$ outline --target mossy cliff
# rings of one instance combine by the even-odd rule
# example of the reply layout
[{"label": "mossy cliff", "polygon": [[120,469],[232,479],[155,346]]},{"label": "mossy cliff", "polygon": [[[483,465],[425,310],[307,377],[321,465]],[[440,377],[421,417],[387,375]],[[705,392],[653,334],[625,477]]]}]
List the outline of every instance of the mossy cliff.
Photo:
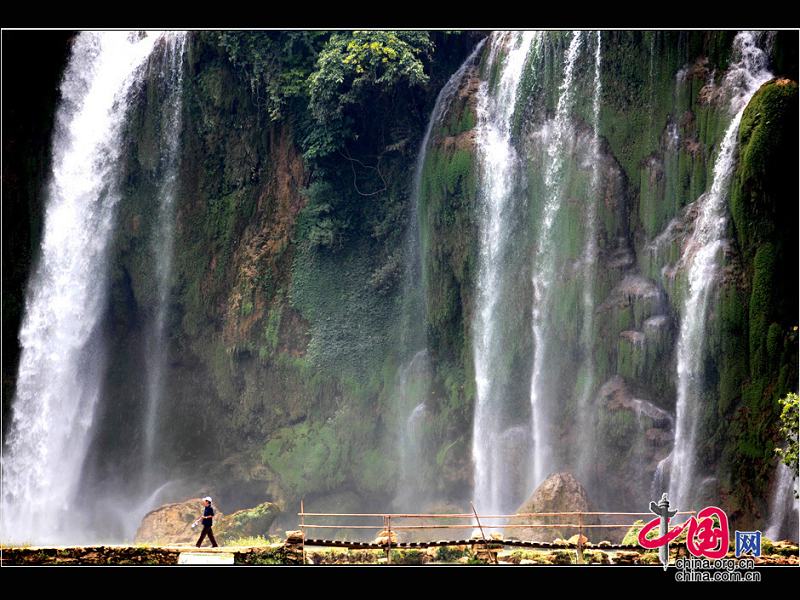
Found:
[{"label": "mossy cliff", "polygon": [[726,370],[719,386],[739,381],[739,388],[720,398],[736,404],[733,441],[726,445],[723,460],[730,470],[729,485],[734,489],[743,481],[753,482],[753,497],[735,494],[742,515],[766,515],[768,506],[758,500],[764,496],[773,471],[774,447],[783,444],[776,432],[779,411],[778,399],[797,388],[798,370],[797,329],[798,299],[797,295],[798,247],[797,221],[798,217],[798,185],[794,175],[799,164],[796,133],[798,125],[798,81],[779,77],[763,85],[746,108],[739,129],[739,158],[730,197],[734,233],[741,259],[741,278],[735,292],[736,297],[723,313],[726,330],[722,336]]}]

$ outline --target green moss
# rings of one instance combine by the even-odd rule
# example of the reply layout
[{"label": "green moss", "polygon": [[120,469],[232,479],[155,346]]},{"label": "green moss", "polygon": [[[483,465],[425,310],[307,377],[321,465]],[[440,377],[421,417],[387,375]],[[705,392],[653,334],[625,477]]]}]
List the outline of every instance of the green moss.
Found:
[{"label": "green moss", "polygon": [[764,374],[768,369],[766,346],[766,341],[770,319],[771,308],[773,304],[773,295],[775,272],[775,249],[772,243],[766,243],[757,250],[755,257],[749,311],[749,333],[751,361],[751,375],[755,377]]},{"label": "green moss", "polygon": [[[730,481],[736,501],[750,511],[758,510],[752,505],[752,498],[766,494],[772,467],[771,450],[777,424],[777,401],[797,380],[797,341],[788,334],[797,316],[796,279],[785,275],[797,272],[797,230],[780,224],[797,222],[797,204],[784,199],[797,197],[797,180],[785,175],[796,169],[798,160],[796,138],[791,132],[797,129],[797,83],[786,80],[774,80],[763,85],[750,101],[743,114],[739,129],[739,158],[732,182],[729,200],[736,240],[741,251],[742,267],[747,283],[747,301],[736,307],[736,320],[724,316],[729,321],[739,321],[740,325],[723,332],[723,345],[728,348],[723,363],[720,382],[726,396],[733,396],[738,386],[741,391],[741,411],[731,427],[724,453],[730,468]],[[736,343],[736,334],[746,336],[747,347]]]},{"label": "green moss", "polygon": [[797,190],[797,182],[784,176],[796,168],[798,159],[796,139],[793,133],[797,129],[798,97],[796,82],[774,80],[763,85],[753,97],[742,115],[738,134],[740,149],[740,157],[735,174],[730,199],[731,209],[738,239],[745,254],[750,254],[757,245],[774,237],[777,225],[787,219],[796,219],[797,209],[796,203],[783,202],[785,198]]},{"label": "green moss", "polygon": [[[279,506],[270,502],[266,502],[250,509],[239,511],[223,518],[218,527],[219,531],[218,535],[225,545],[258,545],[246,543],[248,538],[267,535],[270,527],[277,516],[281,511]],[[260,545],[265,545],[265,542]]]},{"label": "green moss", "polygon": [[278,305],[271,305],[269,311],[266,324],[264,328],[264,344],[259,351],[259,357],[264,360],[272,357],[277,349],[279,341],[279,335],[282,313],[282,306]]},{"label": "green moss", "polygon": [[742,387],[748,375],[748,347],[746,343],[747,317],[746,300],[738,289],[730,286],[723,290],[720,305],[720,335],[722,344],[720,349],[721,363],[719,383],[718,417],[722,417],[728,413],[730,409],[738,403],[741,397]]},{"label": "green moss", "polygon": [[398,464],[387,455],[385,449],[365,449],[352,457],[353,463],[353,470],[357,483],[358,489],[368,494],[384,493],[394,489],[398,475]]},{"label": "green moss", "polygon": [[457,562],[458,559],[469,554],[468,549],[461,549],[457,547],[441,546],[436,549],[435,560],[438,562],[442,562],[446,563],[451,562]]},{"label": "green moss", "polygon": [[472,214],[475,199],[476,181],[474,161],[471,151],[459,148],[448,149],[440,148],[438,142],[434,142],[428,152],[423,169],[420,199],[420,232],[423,261],[423,286],[426,291],[426,308],[429,343],[434,354],[446,361],[457,363],[466,346],[463,308],[470,305],[469,291],[474,277],[477,234]]},{"label": "green moss", "polygon": [[277,431],[266,444],[262,452],[262,459],[265,465],[279,475],[285,488],[296,497],[301,497],[311,491],[326,491],[334,489],[346,480],[346,474],[341,469],[344,449],[337,436],[334,427],[329,424],[313,424],[304,422],[297,425],[283,428]]},{"label": "green moss", "polygon": [[620,336],[618,340],[617,367],[617,372],[630,380],[638,380],[644,372],[646,365],[646,355],[645,342],[638,343],[625,336]]},{"label": "green moss", "polygon": [[781,326],[777,323],[771,323],[767,332],[766,345],[766,353],[768,364],[773,365],[779,358],[779,352],[782,348],[783,342],[783,332]]},{"label": "green moss", "polygon": [[605,411],[601,412],[599,429],[602,433],[601,438],[606,446],[616,453],[617,457],[621,459],[622,456],[626,456],[631,452],[632,446],[631,442],[637,432],[638,426],[635,415],[629,410],[619,409],[621,410]]}]

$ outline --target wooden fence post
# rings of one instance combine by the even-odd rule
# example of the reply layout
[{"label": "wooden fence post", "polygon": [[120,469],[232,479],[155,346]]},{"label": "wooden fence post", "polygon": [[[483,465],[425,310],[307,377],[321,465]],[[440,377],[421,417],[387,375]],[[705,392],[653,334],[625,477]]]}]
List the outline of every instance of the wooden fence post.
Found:
[{"label": "wooden fence post", "polygon": [[385,518],[385,529],[387,533],[387,538],[388,544],[386,552],[387,556],[387,564],[391,564],[391,546],[392,548],[391,541],[392,537],[391,533],[391,517],[387,515]]},{"label": "wooden fence post", "polygon": [[305,513],[304,508],[304,500],[305,499],[301,498],[301,521],[302,543],[301,547],[302,559],[302,564],[305,565],[306,563],[304,544],[305,537],[304,514]]}]

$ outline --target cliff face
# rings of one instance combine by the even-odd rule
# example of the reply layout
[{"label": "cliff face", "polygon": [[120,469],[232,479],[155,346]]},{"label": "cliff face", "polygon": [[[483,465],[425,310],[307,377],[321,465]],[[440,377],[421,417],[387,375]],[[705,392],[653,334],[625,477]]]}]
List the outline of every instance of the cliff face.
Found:
[{"label": "cliff face", "polygon": [[[386,105],[360,106],[365,129],[345,152],[316,163],[303,155],[309,125],[298,110],[270,120],[260,97],[214,35],[192,34],[187,47],[174,251],[165,333],[168,344],[156,450],[163,475],[206,486],[232,510],[269,500],[282,501],[290,514],[300,497],[316,510],[382,510],[394,499],[403,468],[400,454],[407,417],[397,405],[398,374],[419,349],[405,334],[409,322],[405,268],[413,253],[407,242],[415,160],[435,95],[479,38],[467,35],[439,38],[426,88],[392,94]],[[727,117],[716,96],[730,58],[731,32],[608,32],[603,35],[599,126],[601,175],[593,343],[596,465],[582,482],[599,508],[643,510],[655,466],[670,452],[679,307],[686,290],[680,274],[666,284],[661,271],[677,262],[695,217],[690,206],[708,187]],[[702,471],[718,474],[708,493],[748,524],[764,517],[776,435],[777,399],[796,386],[797,242],[797,80],[796,33],[779,33],[772,42],[773,81],[764,85],[748,106],[739,129],[739,155],[729,198],[730,221],[723,269],[709,318],[701,439]],[[422,443],[429,499],[463,501],[472,494],[472,421],[476,392],[472,342],[478,263],[479,170],[476,165],[477,92],[481,81],[495,80],[485,47],[433,130],[420,177],[419,232],[424,297],[423,336],[431,364]],[[147,326],[159,308],[151,247],[159,213],[152,207],[161,167],[158,152],[162,87],[154,76],[142,91],[129,121],[121,203],[111,262],[112,291],[105,326],[111,359],[85,476],[98,492],[140,487],[141,412],[146,394]],[[504,323],[506,394],[512,401],[510,420],[527,418],[532,362],[530,248],[536,239],[543,153],[532,151],[524,156],[531,178],[527,202],[511,234],[519,250],[507,263],[504,291],[521,316]],[[578,387],[587,376],[582,370],[580,278],[567,268],[555,284],[557,345],[549,364],[550,380],[569,383],[551,391],[560,408],[553,421],[557,463],[569,466],[582,441],[573,427]],[[544,77],[523,76],[513,132],[524,148],[536,148],[542,127],[554,117],[567,36],[550,34],[537,67]],[[569,146],[577,159],[565,212],[555,224],[564,266],[578,261],[586,231],[583,209],[589,173],[585,165],[592,136],[592,98],[584,95],[576,102],[577,123]],[[591,87],[591,68],[585,68],[575,85]],[[43,174],[19,168],[32,186]]]}]

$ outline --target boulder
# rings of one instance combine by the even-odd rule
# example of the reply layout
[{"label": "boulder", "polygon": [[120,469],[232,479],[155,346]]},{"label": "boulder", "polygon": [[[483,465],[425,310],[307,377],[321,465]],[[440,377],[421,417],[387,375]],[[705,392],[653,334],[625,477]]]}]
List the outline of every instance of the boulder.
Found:
[{"label": "boulder", "polygon": [[[591,508],[587,493],[578,480],[569,472],[551,474],[517,510],[515,514],[536,513],[588,512]],[[505,530],[507,536],[513,535],[524,540],[550,542],[557,538],[563,538],[578,533],[578,527],[516,527]],[[509,520],[509,525],[546,525],[551,524],[578,523],[578,515],[566,515],[554,517],[516,517]],[[584,517],[583,524],[597,524],[596,518]],[[585,529],[584,534],[588,533]]]},{"label": "boulder", "polygon": [[281,512],[281,508],[278,504],[270,502],[264,502],[255,507],[234,512],[219,519],[218,527],[215,524],[215,534],[225,542],[239,538],[260,536],[267,537],[270,527],[277,516]]},{"label": "boulder", "polygon": [[[196,543],[201,530],[199,524],[197,528],[191,528],[192,523],[202,514],[203,502],[201,498],[193,498],[181,502],[166,504],[146,514],[136,533],[134,543],[154,543],[164,545],[192,543]],[[216,513],[214,519],[214,532],[216,538],[218,521],[222,516],[222,512],[214,505]]]},{"label": "boulder", "polygon": [[371,542],[374,544],[385,545],[398,543],[397,535],[395,531],[391,531],[384,529],[378,533],[378,536]]}]

